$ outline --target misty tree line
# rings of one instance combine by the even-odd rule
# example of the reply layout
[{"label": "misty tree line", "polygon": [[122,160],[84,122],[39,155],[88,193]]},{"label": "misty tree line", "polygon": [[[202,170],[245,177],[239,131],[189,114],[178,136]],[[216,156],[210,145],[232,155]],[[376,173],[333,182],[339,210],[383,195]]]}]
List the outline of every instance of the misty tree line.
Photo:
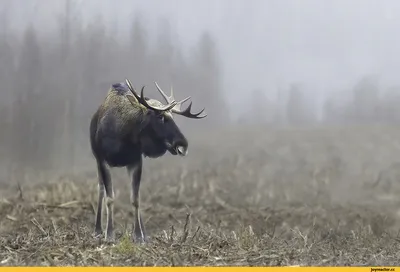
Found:
[{"label": "misty tree line", "polygon": [[146,27],[138,14],[132,20],[130,33],[126,39],[119,39],[97,18],[96,22],[84,28],[68,9],[66,15],[60,19],[58,31],[54,33],[43,33],[29,25],[21,37],[17,37],[3,24],[0,31],[0,77],[2,96],[0,103],[1,119],[0,150],[3,168],[12,169],[70,169],[82,162],[81,158],[90,156],[89,137],[89,124],[91,116],[104,98],[112,83],[121,82],[126,78],[130,79],[137,90],[146,84],[145,95],[161,99],[154,86],[154,80],[168,93],[172,84],[176,99],[182,99],[191,94],[193,103],[192,111],[197,112],[205,106],[209,115],[214,117],[201,122],[178,117],[180,123],[189,128],[221,124],[229,114],[221,92],[221,70],[216,46],[212,36],[206,32],[199,37],[198,42],[189,57],[185,56],[174,37],[173,31],[166,20],[161,23],[155,43],[150,41]]},{"label": "misty tree line", "polygon": [[339,101],[333,97],[325,101],[324,108],[324,121],[332,123],[357,123],[361,124],[372,123],[397,124],[400,120],[400,85],[396,86],[396,85],[384,88],[379,85],[379,79],[375,76],[371,75],[362,77],[349,92],[352,95],[348,101]]},{"label": "misty tree line", "polygon": [[[179,123],[190,130],[230,123],[229,109],[224,99],[222,84],[222,68],[215,42],[212,36],[206,32],[200,36],[196,45],[190,54],[186,56],[176,39],[174,33],[167,20],[161,22],[155,42],[150,41],[148,30],[138,14],[132,18],[130,35],[124,39],[117,38],[113,30],[108,29],[99,18],[93,23],[84,28],[78,18],[68,10],[58,21],[58,31],[51,33],[43,33],[29,25],[21,37],[17,36],[3,23],[0,27],[0,77],[2,97],[0,104],[1,119],[0,148],[2,164],[7,170],[18,169],[70,169],[82,163],[82,159],[90,155],[88,132],[90,118],[103,99],[111,84],[129,77],[137,89],[146,84],[148,96],[157,96],[153,82],[157,81],[164,90],[168,92],[173,84],[177,100],[192,95],[194,112],[205,107],[209,118],[199,121],[180,119]],[[400,116],[400,87],[394,87],[382,94],[377,82],[367,76],[352,89],[353,98],[348,101],[336,101],[335,97],[327,99],[323,111],[323,122],[333,123],[366,122],[396,122]],[[251,109],[240,119],[259,123],[280,124],[318,124],[317,115],[301,85],[294,84],[286,90],[279,90],[288,95],[274,103],[269,101],[266,94],[269,90],[244,90],[240,93],[251,93],[252,101],[242,106]]]},{"label": "misty tree line", "polygon": [[[373,75],[366,75],[359,80],[352,88],[341,93],[335,92],[324,100],[320,112],[315,105],[315,98],[307,92],[307,87],[301,84],[293,83],[286,89],[278,90],[282,96],[277,102],[271,102],[267,97],[264,91],[260,89],[256,89],[252,91],[252,109],[247,116],[243,116],[242,121],[249,121],[273,125],[314,125],[345,124],[395,124],[400,122],[400,86],[392,86],[388,88],[382,88],[377,77]],[[259,109],[263,109],[263,115]]]}]

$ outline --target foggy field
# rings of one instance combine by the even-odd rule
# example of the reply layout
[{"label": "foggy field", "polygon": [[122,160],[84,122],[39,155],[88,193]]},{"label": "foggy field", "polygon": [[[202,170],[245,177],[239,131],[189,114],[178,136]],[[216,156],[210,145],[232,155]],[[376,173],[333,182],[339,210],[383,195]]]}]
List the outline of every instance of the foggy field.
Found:
[{"label": "foggy field", "polygon": [[276,130],[244,127],[218,133],[214,132],[190,137],[189,155],[185,158],[178,158],[168,155],[159,160],[145,159],[141,195],[142,215],[151,241],[144,245],[132,244],[130,239],[133,217],[129,197],[129,178],[124,170],[113,170],[116,195],[115,213],[117,237],[114,245],[92,237],[97,196],[97,179],[94,160],[85,165],[89,172],[50,180],[40,180],[33,176],[18,189],[17,183],[2,191],[0,209],[0,265],[30,265],[161,266],[202,265],[233,266],[320,265],[325,266],[338,265],[399,266],[400,239],[398,235],[400,204],[399,162],[400,128],[379,126],[352,127],[284,129]]},{"label": "foggy field", "polygon": [[[368,0],[336,1],[305,0],[301,1],[261,0],[146,0],[84,0],[0,0],[0,265],[87,266],[180,266],[184,265],[205,266],[273,266],[400,265],[400,37],[397,33],[400,25],[400,2],[395,0],[380,1]],[[142,246],[132,242],[133,209],[129,198],[131,181],[125,169],[111,169],[115,192],[115,244],[93,237],[98,194],[97,164],[91,151],[93,145],[98,158],[108,158],[108,164],[124,161],[132,166],[135,152],[156,152],[165,148],[183,155],[186,148],[186,137],[189,142],[188,157],[167,155],[157,159],[145,159],[140,190],[140,207],[150,242]],[[168,94],[174,89],[174,100],[181,101],[190,95],[194,114],[205,108],[206,118],[198,120],[184,110],[189,101],[179,110],[179,103],[166,112],[153,106],[173,99],[157,91],[155,81]],[[127,78],[138,91],[144,86],[152,108],[142,99],[133,100],[134,91],[125,92],[121,85]],[[122,99],[105,98],[112,87]],[[185,137],[178,133],[171,114]]]}]

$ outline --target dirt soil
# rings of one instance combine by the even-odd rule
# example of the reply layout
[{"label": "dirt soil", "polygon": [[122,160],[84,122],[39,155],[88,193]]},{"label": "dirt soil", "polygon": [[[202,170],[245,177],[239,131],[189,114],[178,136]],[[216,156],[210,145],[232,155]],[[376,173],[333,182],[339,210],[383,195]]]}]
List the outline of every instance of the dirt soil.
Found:
[{"label": "dirt soil", "polygon": [[143,245],[132,243],[130,235],[133,221],[133,214],[129,199],[130,181],[125,169],[116,169],[112,172],[116,194],[115,211],[116,240],[113,244],[93,237],[95,213],[97,202],[97,175],[94,161],[90,171],[77,175],[64,176],[48,180],[32,177],[18,188],[17,183],[2,187],[0,202],[0,265],[5,266],[255,266],[400,266],[400,219],[400,129],[384,127],[354,127],[347,128],[281,129],[239,129],[188,137],[191,144],[187,158],[166,155],[163,159],[145,159],[141,191],[142,216],[151,241]]}]

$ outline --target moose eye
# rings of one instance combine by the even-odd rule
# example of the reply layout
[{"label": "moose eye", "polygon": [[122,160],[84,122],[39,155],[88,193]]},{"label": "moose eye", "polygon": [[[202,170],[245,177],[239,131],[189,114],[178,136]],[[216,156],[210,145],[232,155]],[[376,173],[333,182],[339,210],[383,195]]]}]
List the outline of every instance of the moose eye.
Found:
[{"label": "moose eye", "polygon": [[165,119],[163,114],[159,114],[161,115],[158,115],[158,119],[162,122],[164,122],[164,118]]}]

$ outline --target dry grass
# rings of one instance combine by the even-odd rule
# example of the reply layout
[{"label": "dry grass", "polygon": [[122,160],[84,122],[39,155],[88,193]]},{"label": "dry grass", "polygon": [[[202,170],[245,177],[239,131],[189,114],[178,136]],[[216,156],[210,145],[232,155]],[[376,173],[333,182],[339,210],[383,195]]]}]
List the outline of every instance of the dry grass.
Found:
[{"label": "dry grass", "polygon": [[18,190],[17,185],[4,191],[0,203],[0,265],[81,266],[211,266],[284,266],[289,265],[334,266],[339,265],[398,266],[400,257],[400,237],[398,237],[400,200],[399,161],[400,129],[373,127],[359,128],[301,129],[273,131],[253,129],[245,132],[231,130],[227,141],[217,135],[190,137],[192,146],[188,158],[167,157],[157,160],[146,160],[141,191],[143,216],[151,242],[145,245],[131,244],[132,213],[128,194],[129,182],[125,170],[113,171],[116,190],[116,215],[117,243],[111,244],[92,237],[97,193],[97,180],[95,172],[48,181],[31,181]]}]

